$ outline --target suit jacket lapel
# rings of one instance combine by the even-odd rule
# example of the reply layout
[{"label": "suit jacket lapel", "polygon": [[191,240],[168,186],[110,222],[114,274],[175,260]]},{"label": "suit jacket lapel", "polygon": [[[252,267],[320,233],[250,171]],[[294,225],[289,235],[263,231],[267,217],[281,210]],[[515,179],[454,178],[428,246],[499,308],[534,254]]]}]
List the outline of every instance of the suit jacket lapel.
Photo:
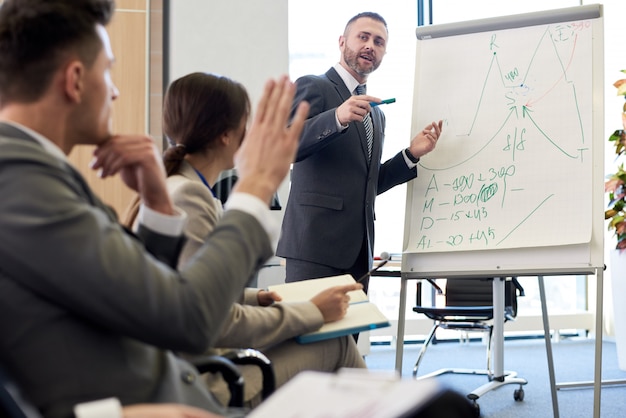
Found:
[{"label": "suit jacket lapel", "polygon": [[[325,74],[328,79],[333,83],[337,92],[342,100],[338,105],[349,99],[352,95],[352,91],[349,91],[343,80],[339,75],[335,69],[331,67]],[[367,151],[367,137],[365,131],[364,124],[362,123],[354,122],[353,124],[357,131],[360,139],[362,153],[367,165],[369,166]],[[374,156],[374,150],[376,147],[376,142],[378,141],[376,133],[376,124],[372,116],[372,120],[374,129],[374,140],[372,152]]]},{"label": "suit jacket lapel", "polygon": [[326,76],[334,85],[337,92],[341,98],[342,102],[350,98],[352,94],[347,87],[337,72],[334,68],[331,68],[327,71]]}]

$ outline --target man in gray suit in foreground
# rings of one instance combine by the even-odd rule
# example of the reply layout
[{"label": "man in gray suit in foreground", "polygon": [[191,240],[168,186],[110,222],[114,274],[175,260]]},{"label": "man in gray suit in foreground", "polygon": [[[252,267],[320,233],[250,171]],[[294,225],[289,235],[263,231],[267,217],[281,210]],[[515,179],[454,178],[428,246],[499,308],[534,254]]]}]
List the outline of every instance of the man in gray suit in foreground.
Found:
[{"label": "man in gray suit in foreground", "polygon": [[[0,7],[0,250],[0,361],[28,399],[47,417],[69,417],[76,403],[116,396],[122,404],[178,402],[227,415],[202,384],[193,367],[172,354],[172,350],[200,353],[208,347],[252,273],[269,258],[280,226],[272,224],[268,204],[292,162],[308,106],[304,104],[288,129],[287,122],[295,88],[286,78],[268,82],[250,130],[236,158],[239,178],[222,220],[191,262],[178,272],[174,268],[181,244],[185,215],[176,210],[168,196],[160,154],[149,137],[138,135],[111,135],[111,103],[119,95],[109,73],[114,60],[105,26],[113,13],[112,0],[5,0]],[[139,193],[143,201],[137,238],[119,226],[115,213],[100,201],[66,157],[77,144],[96,145],[92,166],[104,177],[120,174],[125,184]],[[150,236],[148,249],[141,241]]]}]

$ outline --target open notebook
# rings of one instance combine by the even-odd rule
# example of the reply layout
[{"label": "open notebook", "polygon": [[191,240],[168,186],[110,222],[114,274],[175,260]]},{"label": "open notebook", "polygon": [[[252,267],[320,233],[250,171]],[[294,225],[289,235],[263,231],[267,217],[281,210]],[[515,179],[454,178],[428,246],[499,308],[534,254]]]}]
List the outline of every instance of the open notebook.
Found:
[{"label": "open notebook", "polygon": [[[401,379],[397,376],[379,374],[365,369],[341,369],[336,373],[325,373],[313,371],[302,371],[273,394],[270,398],[263,402],[250,413],[249,418],[271,417],[276,418],[384,418],[448,416],[444,410],[438,415],[419,414],[442,395],[446,388],[433,378],[416,380],[410,379]],[[459,394],[456,402],[467,403],[467,411],[473,412],[467,400]],[[475,414],[449,415],[457,418],[461,416],[471,416]]]},{"label": "open notebook", "polygon": [[[296,340],[300,343],[308,343],[337,337],[389,326],[391,325],[388,320],[375,304],[371,303],[363,290],[349,292],[350,300],[350,305],[344,318],[338,321],[324,324],[321,328],[316,331],[298,336]],[[307,301],[324,289],[334,286],[354,283],[355,279],[349,274],[269,286],[268,290],[277,292],[282,298],[284,302],[296,302]]]}]

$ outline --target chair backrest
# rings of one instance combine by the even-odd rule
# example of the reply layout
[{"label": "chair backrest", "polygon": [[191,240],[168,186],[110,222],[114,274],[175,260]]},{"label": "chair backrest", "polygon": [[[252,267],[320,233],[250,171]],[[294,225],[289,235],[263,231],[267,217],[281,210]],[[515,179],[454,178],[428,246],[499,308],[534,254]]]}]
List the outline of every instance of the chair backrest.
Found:
[{"label": "chair backrest", "polygon": [[491,306],[493,302],[492,294],[492,280],[488,278],[484,279],[480,278],[448,278],[446,284],[445,292],[446,302],[446,306]]},{"label": "chair backrest", "polygon": [[29,418],[40,417],[33,407],[27,404],[21,397],[15,385],[9,379],[0,367],[0,418]]},{"label": "chair backrest", "polygon": [[[213,187],[213,192],[218,199],[224,204],[225,204],[234,186],[238,179],[238,177],[235,172],[235,168],[230,170],[227,170],[221,173],[220,177]],[[270,205],[270,210],[281,210],[282,208],[278,193],[276,192],[272,198]]]},{"label": "chair backrest", "polygon": [[[491,306],[493,303],[493,289],[492,278],[451,278],[447,280],[445,293],[446,297],[446,306]],[[516,317],[517,313],[517,295],[523,295],[523,289],[516,278],[506,278],[505,283],[505,309],[512,317]]]}]

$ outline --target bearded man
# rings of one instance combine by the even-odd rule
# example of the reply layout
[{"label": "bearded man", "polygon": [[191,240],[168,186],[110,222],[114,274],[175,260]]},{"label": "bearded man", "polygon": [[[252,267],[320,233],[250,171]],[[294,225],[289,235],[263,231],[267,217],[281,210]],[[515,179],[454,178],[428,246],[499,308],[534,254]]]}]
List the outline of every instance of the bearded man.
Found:
[{"label": "bearded man", "polygon": [[[378,68],[386,52],[388,33],[386,21],[377,13],[363,12],[350,19],[339,39],[340,61],[323,75],[306,75],[296,81],[297,90],[292,107],[294,113],[300,102],[307,101],[311,106],[300,141],[296,159],[292,171],[290,193],[276,255],[286,258],[286,281],[290,282],[348,273],[359,279],[372,267],[374,242],[374,203],[377,195],[416,177],[419,158],[434,149],[442,128],[442,121],[430,123],[410,141],[409,146],[381,164],[386,118],[378,105],[381,99],[364,93],[368,76]],[[367,291],[368,277],[362,283]]]}]

